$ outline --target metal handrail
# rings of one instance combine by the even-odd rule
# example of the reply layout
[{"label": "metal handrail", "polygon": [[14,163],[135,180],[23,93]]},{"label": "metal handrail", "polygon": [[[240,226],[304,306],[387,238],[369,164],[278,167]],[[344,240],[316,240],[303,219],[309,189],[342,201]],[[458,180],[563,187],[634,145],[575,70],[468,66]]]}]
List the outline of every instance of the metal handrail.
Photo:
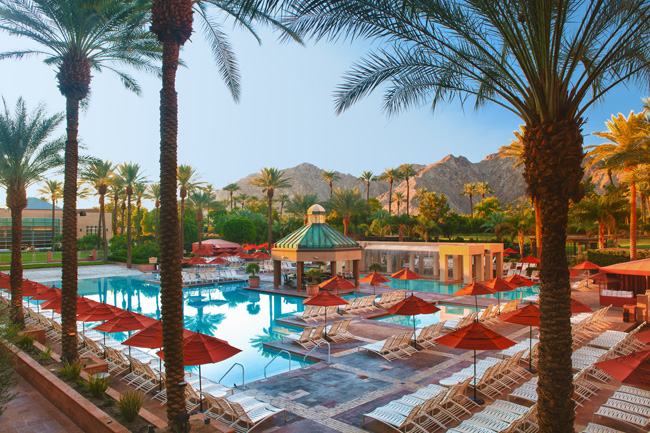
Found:
[{"label": "metal handrail", "polygon": [[284,352],[285,353],[289,356],[289,371],[291,371],[291,354],[289,351],[282,349],[284,350],[279,351],[266,365],[264,368],[264,377],[267,377],[266,371],[268,366],[278,357]]},{"label": "metal handrail", "polygon": [[327,344],[328,348],[327,364],[328,363],[329,365],[330,362],[331,346],[329,342],[325,340],[322,340],[305,355],[303,359],[303,362],[305,362],[307,357],[316,349],[322,344]]},{"label": "metal handrail", "polygon": [[245,369],[243,365],[237,362],[230,367],[224,375],[220,378],[218,382],[221,383],[221,382],[226,375],[236,366],[240,366],[242,369],[242,386],[245,385]]}]

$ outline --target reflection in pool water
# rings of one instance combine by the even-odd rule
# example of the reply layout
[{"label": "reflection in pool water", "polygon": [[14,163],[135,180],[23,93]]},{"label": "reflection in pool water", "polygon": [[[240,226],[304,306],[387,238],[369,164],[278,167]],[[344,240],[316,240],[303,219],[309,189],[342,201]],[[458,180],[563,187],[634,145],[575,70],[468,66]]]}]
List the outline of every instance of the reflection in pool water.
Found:
[{"label": "reflection in pool water", "polygon": [[[438,304],[440,311],[432,314],[416,315],[415,318],[415,327],[422,327],[437,323],[441,321],[457,319],[461,317],[474,312],[474,308],[470,308],[453,305]],[[408,316],[390,315],[375,319],[380,322],[396,324],[407,326],[413,326],[413,316]]]},{"label": "reflection in pool water", "polygon": [[[264,294],[240,289],[244,283],[184,289],[184,324],[187,329],[204,333],[226,340],[232,345],[242,350],[242,352],[221,363],[202,366],[203,375],[217,382],[236,361],[244,366],[246,382],[262,378],[265,366],[276,353],[262,348],[262,342],[275,340],[286,334],[300,331],[298,329],[276,324],[275,319],[304,309],[301,298]],[[78,294],[155,318],[160,320],[160,286],[145,282],[147,275],[128,277],[112,277],[79,280]],[[268,375],[288,370],[289,362],[287,358],[283,359],[277,358],[267,369]],[[242,384],[241,368],[235,367],[221,382],[225,385]],[[127,333],[108,334],[121,341],[129,337]],[[299,367],[298,358],[292,357],[292,369]],[[60,287],[60,281],[48,284]]]},{"label": "reflection in pool water", "polygon": [[[388,284],[389,287],[397,289],[405,289],[411,291],[433,292],[435,293],[452,294],[466,285],[464,284],[442,284],[438,281],[421,279],[422,280],[391,280]],[[500,299],[511,300],[519,298],[523,292],[523,297],[534,295],[539,293],[539,285],[536,286],[519,288],[515,290],[507,292],[500,292],[499,295]],[[496,294],[492,295],[484,295],[487,297],[497,298]]]}]

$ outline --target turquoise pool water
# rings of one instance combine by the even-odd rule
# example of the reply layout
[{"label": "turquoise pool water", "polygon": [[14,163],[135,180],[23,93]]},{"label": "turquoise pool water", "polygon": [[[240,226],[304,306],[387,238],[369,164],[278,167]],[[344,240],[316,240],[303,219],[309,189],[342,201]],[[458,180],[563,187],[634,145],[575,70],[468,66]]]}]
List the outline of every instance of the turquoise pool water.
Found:
[{"label": "turquoise pool water", "polygon": [[[464,284],[442,284],[438,281],[421,279],[422,280],[396,280],[392,279],[388,284],[389,287],[397,289],[406,289],[410,291],[415,291],[430,292],[448,294],[452,294],[466,285]],[[523,297],[534,295],[539,293],[539,286],[526,287],[523,287],[512,291],[499,293],[500,299],[511,300],[519,298],[523,292]],[[488,297],[497,298],[496,294],[492,295],[484,295]]]},{"label": "turquoise pool water", "polygon": [[[202,366],[202,374],[212,380],[218,381],[236,361],[244,366],[246,383],[264,377],[264,367],[276,353],[262,348],[262,342],[275,340],[284,335],[298,331],[298,329],[278,325],[274,320],[304,309],[301,298],[263,294],[241,289],[244,283],[184,289],[184,322],[187,329],[202,332],[225,340],[243,351],[224,362]],[[160,286],[145,282],[146,275],[129,277],[111,277],[79,280],[78,294],[155,318],[160,320]],[[270,375],[288,370],[289,362],[287,358],[279,357],[267,368],[267,374]],[[236,367],[221,381],[225,385],[241,384],[242,379],[241,368]],[[121,341],[129,336],[125,333],[108,334]],[[298,360],[294,356],[291,369],[300,367]],[[47,283],[60,287],[60,281]],[[198,366],[187,369],[198,370]]]},{"label": "turquoise pool water", "polygon": [[[469,308],[452,305],[439,304],[438,306],[441,310],[433,314],[419,315],[415,316],[415,326],[418,328],[438,323],[441,321],[457,319],[475,311],[474,308]],[[413,316],[388,315],[374,320],[382,322],[409,326],[413,326]]]}]

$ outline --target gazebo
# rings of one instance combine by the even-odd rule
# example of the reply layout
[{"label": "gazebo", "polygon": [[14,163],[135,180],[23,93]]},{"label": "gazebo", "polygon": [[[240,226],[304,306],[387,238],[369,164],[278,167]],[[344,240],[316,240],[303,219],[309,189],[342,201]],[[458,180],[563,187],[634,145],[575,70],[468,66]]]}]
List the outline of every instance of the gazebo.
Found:
[{"label": "gazebo", "polygon": [[337,273],[337,263],[343,261],[352,262],[355,285],[359,287],[359,266],[363,250],[357,242],[339,232],[325,223],[326,212],[322,206],[317,204],[310,207],[308,211],[308,220],[307,224],[275,243],[271,253],[274,266],[274,288],[278,288],[281,281],[281,261],[291,261],[297,263],[297,288],[301,291],[305,262],[330,262],[333,276]]}]

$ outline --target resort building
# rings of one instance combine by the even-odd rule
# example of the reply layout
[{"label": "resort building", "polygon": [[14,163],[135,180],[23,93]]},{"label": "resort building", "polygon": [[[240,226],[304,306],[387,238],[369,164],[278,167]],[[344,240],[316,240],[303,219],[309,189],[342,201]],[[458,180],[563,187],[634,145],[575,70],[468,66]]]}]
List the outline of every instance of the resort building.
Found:
[{"label": "resort building", "polygon": [[[22,215],[22,245],[27,248],[48,249],[52,247],[52,204],[37,198],[29,197],[27,206]],[[89,234],[97,234],[99,225],[99,209],[77,209],[77,239]],[[5,206],[0,207],[0,250],[10,250],[12,240],[11,221],[11,210]],[[62,224],[62,209],[57,206],[54,212],[54,232],[56,236],[61,234]],[[105,215],[106,227],[106,235],[109,240],[112,236],[112,213],[106,211]]]}]

